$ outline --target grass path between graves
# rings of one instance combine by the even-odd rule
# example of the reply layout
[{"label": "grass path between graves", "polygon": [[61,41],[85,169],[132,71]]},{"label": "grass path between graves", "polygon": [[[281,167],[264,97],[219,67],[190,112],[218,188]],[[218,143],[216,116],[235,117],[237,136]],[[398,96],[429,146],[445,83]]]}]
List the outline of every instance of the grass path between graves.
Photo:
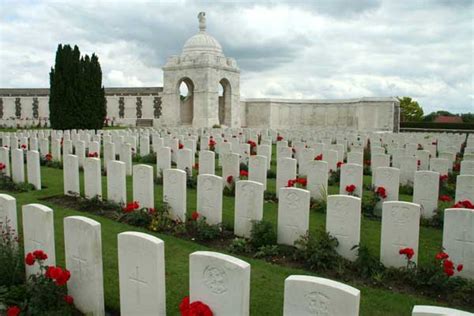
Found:
[{"label": "grass path between graves", "polygon": [[[30,203],[42,203],[54,209],[57,264],[64,266],[64,251],[63,218],[67,216],[78,215],[86,216],[101,223],[105,298],[107,308],[113,310],[120,310],[119,295],[117,247],[117,234],[126,231],[140,231],[150,233],[146,230],[113,221],[102,217],[60,207],[49,202],[42,201],[41,198],[56,195],[63,193],[63,170],[41,167],[43,185],[48,187],[40,191],[17,194],[13,194],[17,199],[19,222],[21,224],[21,206]],[[317,275],[304,270],[289,268],[271,264],[262,260],[240,257],[251,264],[251,315],[282,315],[284,281],[289,275],[296,274]],[[188,262],[189,254],[198,250],[213,250],[208,247],[167,235],[154,233],[165,242],[167,307],[168,315],[179,315],[178,308],[179,302],[188,292]],[[435,301],[421,297],[393,292],[356,283],[347,283],[361,290],[361,315],[411,315],[411,311],[414,305],[426,304],[431,305],[441,305]],[[420,259],[421,264],[432,258],[441,245],[442,231],[435,229],[422,227],[420,231]],[[380,241],[380,222],[362,219],[362,243],[367,245],[374,254],[378,254]],[[224,197],[224,212],[223,221],[226,226],[233,226],[234,197]],[[310,219],[310,231],[323,230],[325,225],[325,215],[311,212]],[[276,224],[277,210],[277,204],[265,203],[264,218]],[[188,189],[188,212],[194,211],[196,206],[196,190]],[[155,200],[157,205],[162,202],[162,187],[155,185]],[[127,177],[127,185],[128,197],[132,199],[132,191],[131,177]],[[106,199],[106,180],[103,176],[103,192]],[[274,188],[274,178],[269,182],[269,188]],[[337,188],[329,188],[330,193],[336,193]],[[83,186],[83,176],[81,172],[81,186]],[[405,200],[411,198],[406,196],[401,198]]]}]

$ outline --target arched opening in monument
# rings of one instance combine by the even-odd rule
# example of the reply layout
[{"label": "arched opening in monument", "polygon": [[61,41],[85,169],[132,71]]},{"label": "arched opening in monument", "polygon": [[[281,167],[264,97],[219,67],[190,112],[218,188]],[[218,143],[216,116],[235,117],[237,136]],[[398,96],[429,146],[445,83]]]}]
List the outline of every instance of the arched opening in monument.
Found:
[{"label": "arched opening in monument", "polygon": [[218,109],[219,125],[231,125],[227,122],[230,122],[230,116],[231,110],[230,112],[231,96],[231,86],[229,80],[225,79],[220,80],[218,89]]},{"label": "arched opening in monument", "polygon": [[183,78],[178,82],[178,86],[180,103],[180,118],[181,124],[186,125],[192,125],[193,117],[193,103],[194,85],[190,78]]}]

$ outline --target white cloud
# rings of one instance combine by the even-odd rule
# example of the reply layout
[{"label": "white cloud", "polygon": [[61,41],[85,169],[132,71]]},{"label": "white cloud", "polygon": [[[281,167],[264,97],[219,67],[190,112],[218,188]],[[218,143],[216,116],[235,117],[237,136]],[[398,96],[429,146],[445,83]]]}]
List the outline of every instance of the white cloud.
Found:
[{"label": "white cloud", "polygon": [[473,86],[474,61],[472,56],[473,38],[473,9],[471,1],[418,0],[410,1],[371,0],[357,1],[342,0],[306,1],[223,2],[213,3],[206,1],[153,2],[143,1],[88,2],[82,3],[37,1],[23,2],[0,0],[0,6],[5,13],[0,18],[0,87],[48,87],[49,73],[58,43],[78,44],[82,53],[96,53],[101,61],[105,86],[162,86],[162,67],[170,54],[179,54],[185,41],[197,31],[196,13],[202,10],[207,11],[208,31],[220,41],[226,54],[236,59],[241,69],[241,94],[245,97],[321,98],[344,98],[370,96],[408,95],[418,99],[426,112],[443,109],[455,112],[474,111]]}]

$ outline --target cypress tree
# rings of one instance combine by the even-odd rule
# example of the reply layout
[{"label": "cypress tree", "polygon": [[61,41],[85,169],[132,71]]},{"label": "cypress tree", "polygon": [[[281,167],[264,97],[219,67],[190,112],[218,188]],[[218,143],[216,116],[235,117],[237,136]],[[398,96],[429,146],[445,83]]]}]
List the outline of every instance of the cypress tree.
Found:
[{"label": "cypress tree", "polygon": [[102,129],[106,113],[105,102],[105,93],[102,84],[102,74],[98,58],[94,53],[91,58],[87,55],[81,57],[79,48],[75,45],[73,50],[70,45],[64,45],[59,44],[56,54],[55,65],[51,70],[50,75],[50,96],[49,101],[51,126],[55,129]]}]

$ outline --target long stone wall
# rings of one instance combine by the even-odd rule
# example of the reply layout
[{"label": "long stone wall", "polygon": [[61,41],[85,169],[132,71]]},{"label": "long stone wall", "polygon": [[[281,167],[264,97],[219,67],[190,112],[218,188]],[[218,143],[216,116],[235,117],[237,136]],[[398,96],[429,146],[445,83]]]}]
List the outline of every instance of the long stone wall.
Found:
[{"label": "long stone wall", "polygon": [[399,101],[395,98],[361,98],[359,99],[333,100],[297,100],[275,99],[248,99],[241,102],[241,116],[242,126],[251,127],[282,128],[307,127],[329,127],[370,131],[398,131],[399,127]]},{"label": "long stone wall", "polygon": [[[319,127],[341,129],[350,129],[368,131],[399,131],[399,101],[395,98],[361,98],[359,99],[335,100],[297,100],[275,99],[248,99],[240,102],[240,119],[242,127],[272,128]],[[161,125],[163,110],[163,90],[160,86],[152,88],[106,88],[107,112],[107,118],[117,125],[135,126],[137,118],[153,119],[155,127]],[[10,127],[45,126],[49,121],[49,89],[0,89],[0,125]]]}]

